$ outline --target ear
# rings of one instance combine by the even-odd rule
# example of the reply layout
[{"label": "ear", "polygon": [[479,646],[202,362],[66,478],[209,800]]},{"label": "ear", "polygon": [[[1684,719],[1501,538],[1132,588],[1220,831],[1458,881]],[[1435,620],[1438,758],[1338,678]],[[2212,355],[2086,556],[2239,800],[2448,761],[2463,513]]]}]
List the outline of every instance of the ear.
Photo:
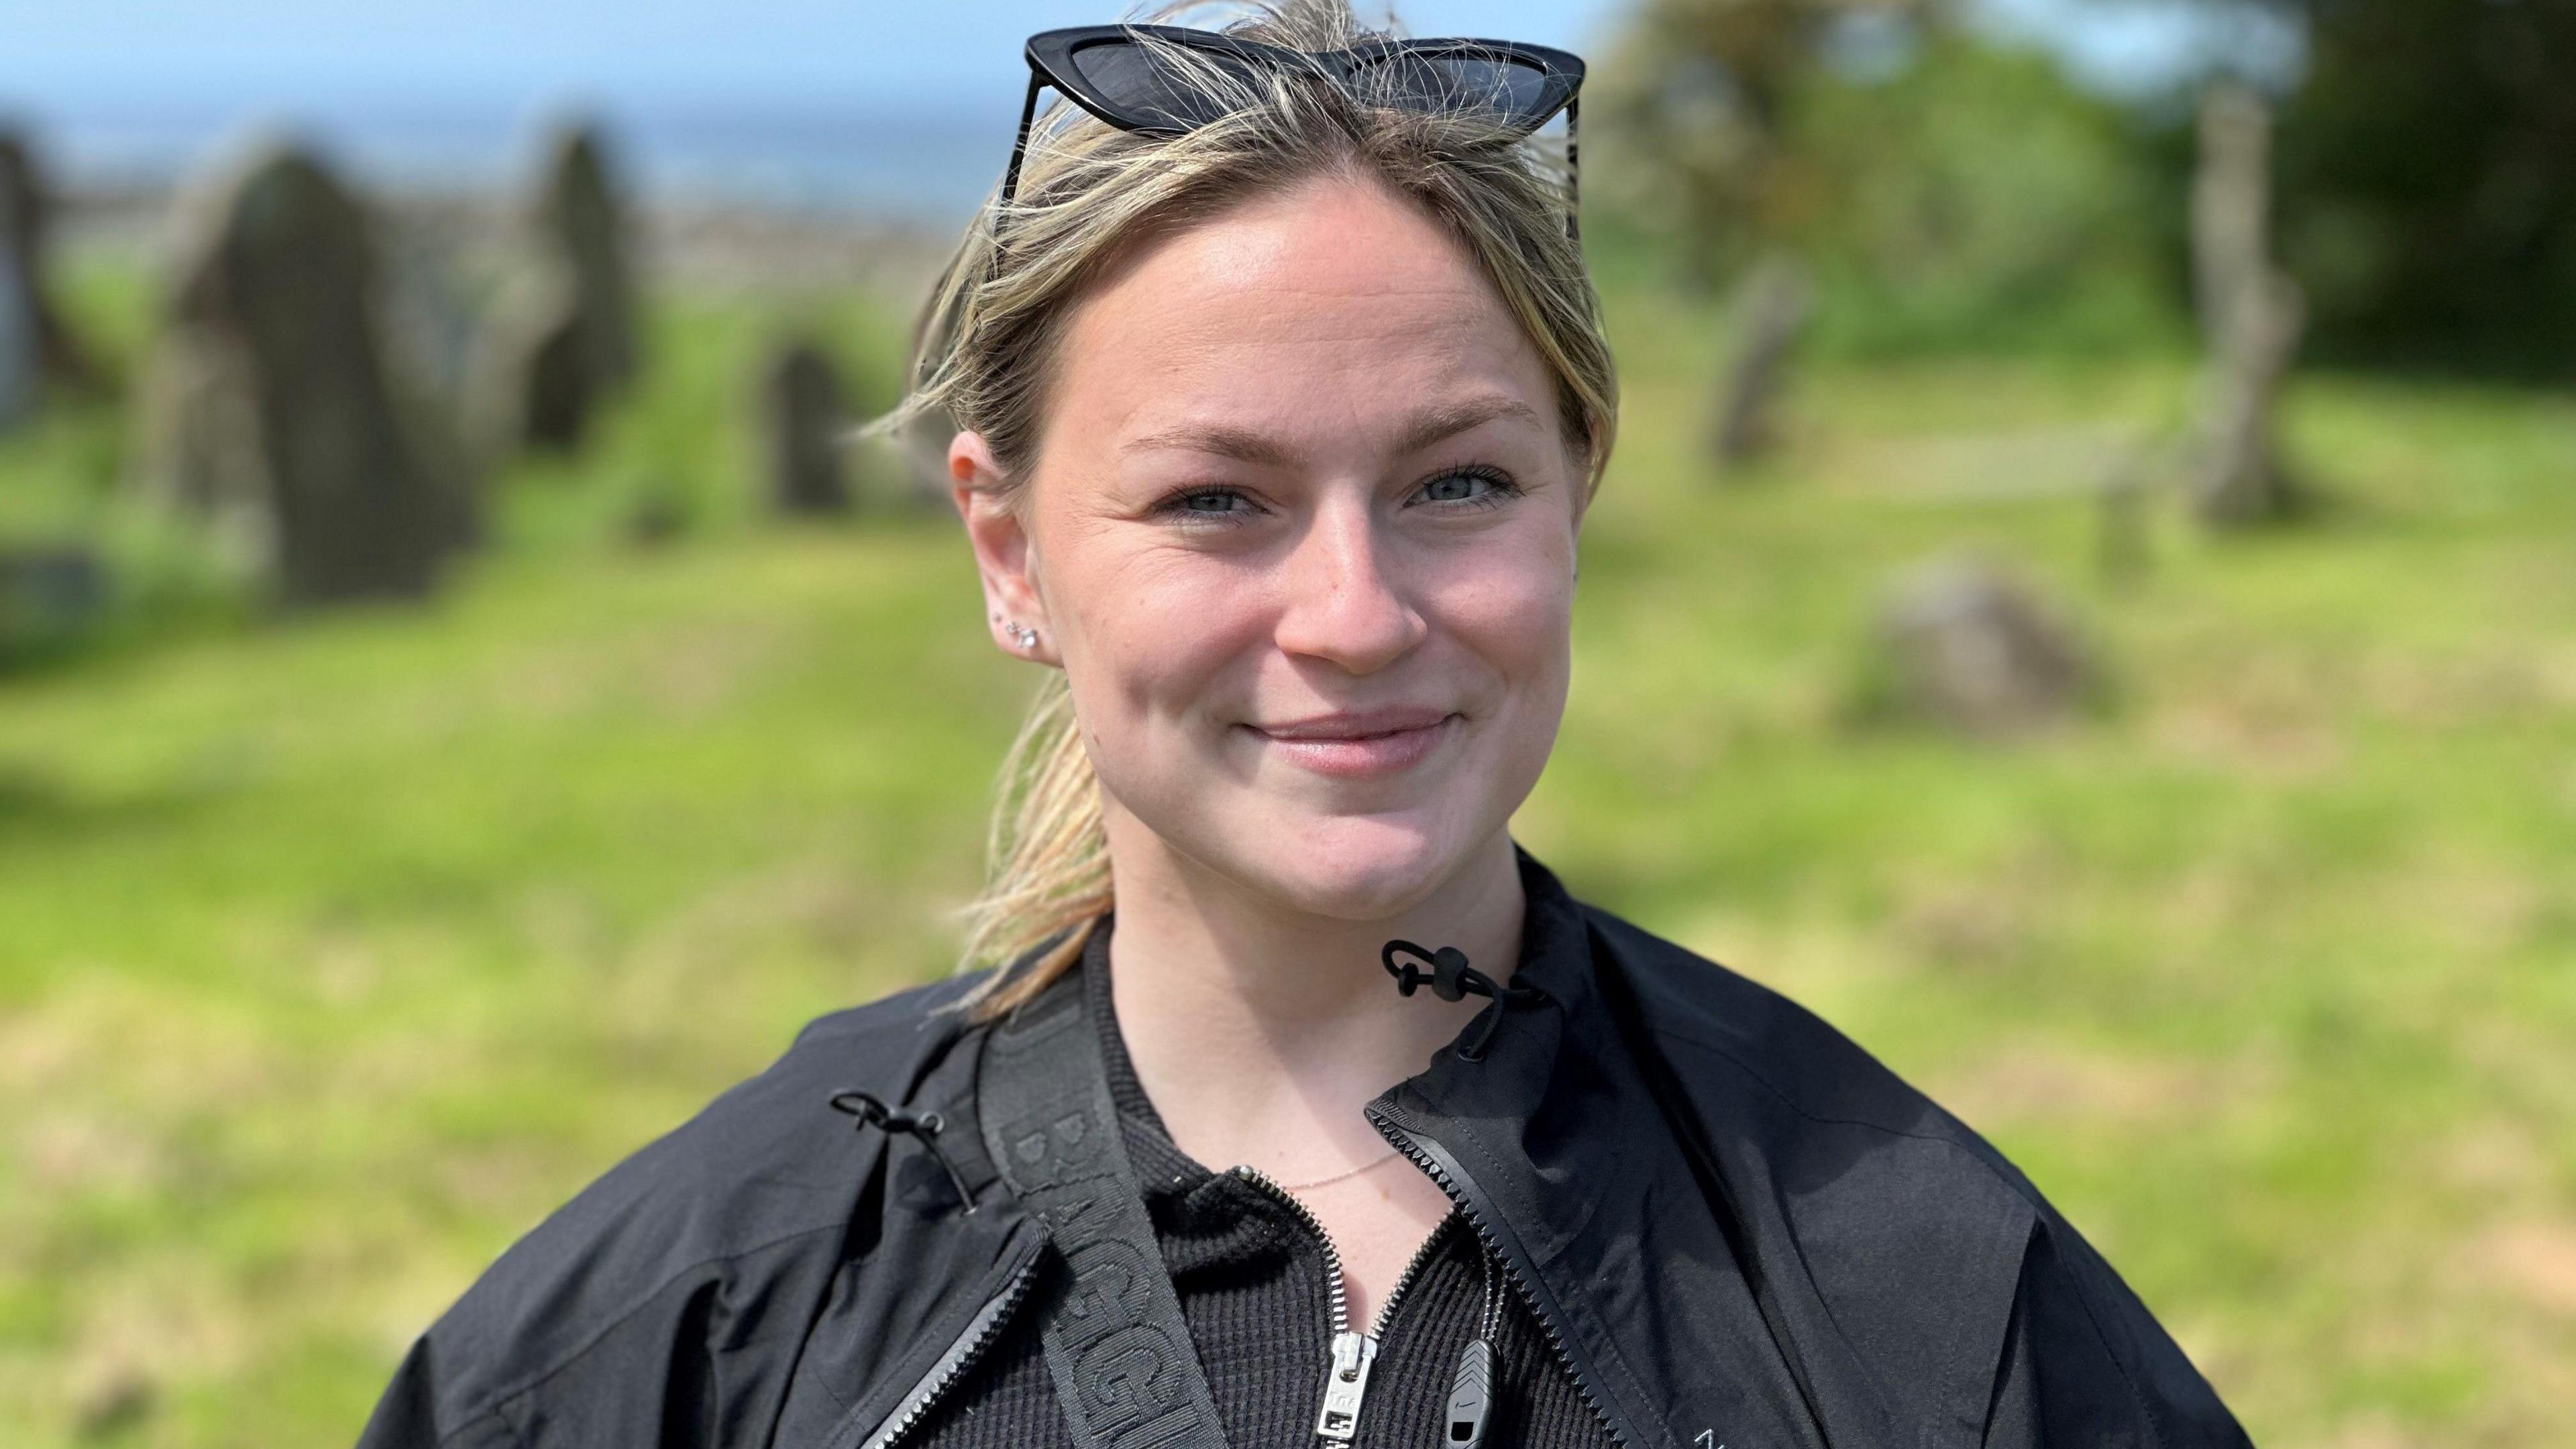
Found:
[{"label": "ear", "polygon": [[[996,463],[988,444],[978,432],[960,431],[947,450],[953,501],[961,516],[978,566],[987,613],[988,632],[1000,649],[1015,657],[1061,666],[1053,629],[1036,585],[1034,548],[1020,515],[1008,503],[1004,486],[1009,482]],[[1037,632],[1035,642],[1023,644],[1009,626],[1015,623]]]}]

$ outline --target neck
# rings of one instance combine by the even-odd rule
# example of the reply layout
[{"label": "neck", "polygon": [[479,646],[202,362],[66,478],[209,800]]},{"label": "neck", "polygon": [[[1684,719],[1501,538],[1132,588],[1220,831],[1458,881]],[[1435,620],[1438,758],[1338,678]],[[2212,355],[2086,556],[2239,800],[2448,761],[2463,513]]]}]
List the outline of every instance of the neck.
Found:
[{"label": "neck", "polygon": [[1354,920],[1295,909],[1189,860],[1113,804],[1107,809],[1117,916],[1110,942],[1113,996],[1121,1033],[1139,1076],[1179,1147],[1213,1168],[1248,1162],[1289,1181],[1319,1176],[1385,1150],[1359,1109],[1386,1088],[1421,1071],[1434,1052],[1455,1038],[1484,1004],[1479,997],[1444,1003],[1426,992],[1403,998],[1380,962],[1384,942],[1399,936],[1429,947],[1455,946],[1496,980],[1508,980],[1518,955],[1525,903],[1510,838],[1499,830],[1446,881],[1421,900],[1389,916]]}]

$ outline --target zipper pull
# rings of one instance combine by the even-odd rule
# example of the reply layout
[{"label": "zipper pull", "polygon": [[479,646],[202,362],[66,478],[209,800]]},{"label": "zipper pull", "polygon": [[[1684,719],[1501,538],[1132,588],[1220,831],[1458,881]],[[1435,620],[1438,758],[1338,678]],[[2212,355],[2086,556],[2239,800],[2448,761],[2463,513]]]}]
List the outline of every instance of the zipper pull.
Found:
[{"label": "zipper pull", "polygon": [[1458,1364],[1447,1402],[1447,1432],[1443,1443],[1458,1449],[1475,1449],[1481,1445],[1491,1411],[1493,1346],[1481,1336],[1467,1345]]},{"label": "zipper pull", "polygon": [[1335,1335],[1332,1347],[1332,1362],[1315,1433],[1324,1440],[1346,1444],[1354,1440],[1368,1375],[1378,1348],[1377,1339],[1363,1333],[1345,1332]]}]

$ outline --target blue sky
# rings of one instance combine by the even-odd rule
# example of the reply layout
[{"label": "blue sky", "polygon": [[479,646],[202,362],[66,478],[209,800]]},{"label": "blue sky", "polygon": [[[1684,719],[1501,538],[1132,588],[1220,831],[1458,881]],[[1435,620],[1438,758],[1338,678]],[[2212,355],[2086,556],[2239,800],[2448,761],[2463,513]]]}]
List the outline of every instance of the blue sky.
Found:
[{"label": "blue sky", "polygon": [[[1116,18],[1114,0],[167,0],[0,0],[0,112],[28,117],[67,171],[94,174],[179,167],[245,124],[293,125],[338,144],[365,165],[428,174],[484,175],[534,117],[573,105],[599,107],[635,134],[654,181],[760,182],[764,169],[784,188],[972,198],[997,146],[1006,148],[1024,74],[1017,43],[1032,30]],[[2046,38],[2086,69],[2108,78],[2155,74],[2192,42],[2172,0],[1979,0],[2003,25]],[[1414,33],[1501,35],[1584,50],[1597,45],[1628,8],[1628,0],[1404,0],[1398,10]]]},{"label": "blue sky", "polygon": [[[69,102],[81,93],[174,94],[268,90],[320,93],[377,91],[504,94],[550,89],[587,90],[613,100],[639,96],[738,97],[747,93],[807,102],[869,94],[913,96],[968,89],[1015,91],[1019,40],[1034,29],[1115,19],[1114,4],[1087,0],[625,0],[0,0],[0,87]],[[1417,33],[1483,32],[1561,44],[1581,43],[1622,6],[1615,0],[1408,0],[1402,12]]]}]

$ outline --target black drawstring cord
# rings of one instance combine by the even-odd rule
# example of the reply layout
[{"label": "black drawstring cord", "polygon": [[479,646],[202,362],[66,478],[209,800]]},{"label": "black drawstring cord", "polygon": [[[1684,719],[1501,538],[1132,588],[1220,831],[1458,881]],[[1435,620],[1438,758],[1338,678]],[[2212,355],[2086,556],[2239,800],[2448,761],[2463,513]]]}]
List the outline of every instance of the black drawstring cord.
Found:
[{"label": "black drawstring cord", "polygon": [[[1451,945],[1432,950],[1406,940],[1390,939],[1382,949],[1382,963],[1395,980],[1400,993],[1408,997],[1426,983],[1440,1000],[1455,1002],[1470,994],[1486,997],[1491,1003],[1478,1014],[1473,1038],[1459,1049],[1459,1056],[1466,1061],[1481,1061],[1508,1005],[1538,1005],[1551,999],[1543,989],[1533,986],[1503,986],[1470,965],[1466,955]],[[1398,962],[1399,952],[1431,963],[1429,972],[1410,961]]]},{"label": "black drawstring cord", "polygon": [[835,1093],[827,1104],[834,1110],[858,1118],[861,1126],[873,1126],[890,1134],[900,1133],[914,1136],[943,1168],[967,1214],[975,1211],[974,1199],[954,1164],[936,1141],[946,1125],[941,1114],[934,1110],[915,1112],[893,1107],[868,1092],[853,1089]]}]

